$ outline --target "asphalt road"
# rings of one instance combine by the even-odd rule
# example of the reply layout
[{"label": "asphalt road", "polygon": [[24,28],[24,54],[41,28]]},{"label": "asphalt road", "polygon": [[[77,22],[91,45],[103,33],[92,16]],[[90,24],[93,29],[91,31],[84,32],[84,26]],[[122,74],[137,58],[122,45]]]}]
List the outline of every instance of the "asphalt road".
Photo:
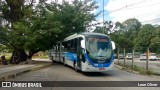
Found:
[{"label": "asphalt road", "polygon": [[[160,77],[158,75],[157,77],[153,76],[145,76],[137,74],[130,73],[125,71],[123,71],[117,68],[114,68],[114,71],[109,72],[97,73],[89,73],[75,72],[72,68],[67,66],[63,66],[62,64],[54,64],[53,66],[36,71],[27,73],[21,76],[14,78],[16,79],[11,79],[8,81],[160,81]],[[116,89],[121,90],[159,90],[160,88],[160,87],[45,87],[41,88],[0,88],[0,90],[17,90],[21,89],[26,90],[118,90]]]}]

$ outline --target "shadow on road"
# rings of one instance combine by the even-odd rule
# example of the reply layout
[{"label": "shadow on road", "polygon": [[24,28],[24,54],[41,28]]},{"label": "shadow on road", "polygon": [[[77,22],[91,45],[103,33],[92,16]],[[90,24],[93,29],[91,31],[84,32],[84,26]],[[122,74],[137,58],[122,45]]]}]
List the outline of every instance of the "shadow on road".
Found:
[{"label": "shadow on road", "polygon": [[93,77],[98,77],[105,76],[109,76],[111,75],[101,72],[80,72],[86,76]]}]

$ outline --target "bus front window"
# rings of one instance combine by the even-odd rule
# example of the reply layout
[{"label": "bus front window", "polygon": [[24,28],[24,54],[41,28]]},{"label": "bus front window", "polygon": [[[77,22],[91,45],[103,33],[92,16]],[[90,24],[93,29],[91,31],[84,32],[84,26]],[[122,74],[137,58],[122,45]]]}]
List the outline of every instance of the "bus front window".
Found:
[{"label": "bus front window", "polygon": [[105,61],[109,61],[111,59],[112,53],[112,49],[111,44],[108,38],[106,37],[87,37],[86,40],[86,48],[88,55],[92,60],[97,60],[95,61],[99,60],[98,61],[102,60]]}]

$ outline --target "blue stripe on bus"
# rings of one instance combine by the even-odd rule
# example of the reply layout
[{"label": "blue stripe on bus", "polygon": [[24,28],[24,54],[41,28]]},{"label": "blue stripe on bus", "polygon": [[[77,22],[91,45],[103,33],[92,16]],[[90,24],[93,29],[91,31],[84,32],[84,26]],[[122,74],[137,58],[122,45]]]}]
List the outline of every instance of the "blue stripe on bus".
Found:
[{"label": "blue stripe on bus", "polygon": [[73,63],[74,59],[77,63],[77,55],[75,53],[67,52],[65,54],[65,60],[71,60]]},{"label": "blue stripe on bus", "polygon": [[86,53],[84,54],[85,58],[89,61],[87,62],[90,62],[92,66],[97,67],[109,67],[112,63],[114,59],[114,54],[112,52],[112,57],[109,63],[102,64],[98,63],[93,63],[90,59]]}]

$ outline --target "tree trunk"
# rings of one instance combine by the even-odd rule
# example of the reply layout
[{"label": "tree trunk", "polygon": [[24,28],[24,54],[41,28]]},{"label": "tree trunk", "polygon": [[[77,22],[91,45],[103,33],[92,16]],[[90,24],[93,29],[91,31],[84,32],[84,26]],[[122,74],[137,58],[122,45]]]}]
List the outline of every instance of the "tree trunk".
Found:
[{"label": "tree trunk", "polygon": [[36,52],[34,52],[30,51],[28,57],[28,59],[31,59],[32,57]]},{"label": "tree trunk", "polygon": [[40,50],[30,50],[29,53],[27,61],[29,63],[33,63],[31,64],[35,63],[32,61],[32,56]]},{"label": "tree trunk", "polygon": [[25,51],[22,49],[18,49],[20,50],[14,50],[11,57],[10,62],[10,63],[17,64],[21,63],[22,62],[26,62],[27,60],[28,63],[32,63],[32,56],[40,50],[31,50],[29,51],[29,55],[27,55]]},{"label": "tree trunk", "polygon": [[28,59],[31,59],[34,54],[40,51],[39,49],[35,50],[30,50],[29,52]]},{"label": "tree trunk", "polygon": [[10,63],[19,64],[19,63],[27,61],[27,55],[24,50],[14,50],[11,57],[10,62]]}]

